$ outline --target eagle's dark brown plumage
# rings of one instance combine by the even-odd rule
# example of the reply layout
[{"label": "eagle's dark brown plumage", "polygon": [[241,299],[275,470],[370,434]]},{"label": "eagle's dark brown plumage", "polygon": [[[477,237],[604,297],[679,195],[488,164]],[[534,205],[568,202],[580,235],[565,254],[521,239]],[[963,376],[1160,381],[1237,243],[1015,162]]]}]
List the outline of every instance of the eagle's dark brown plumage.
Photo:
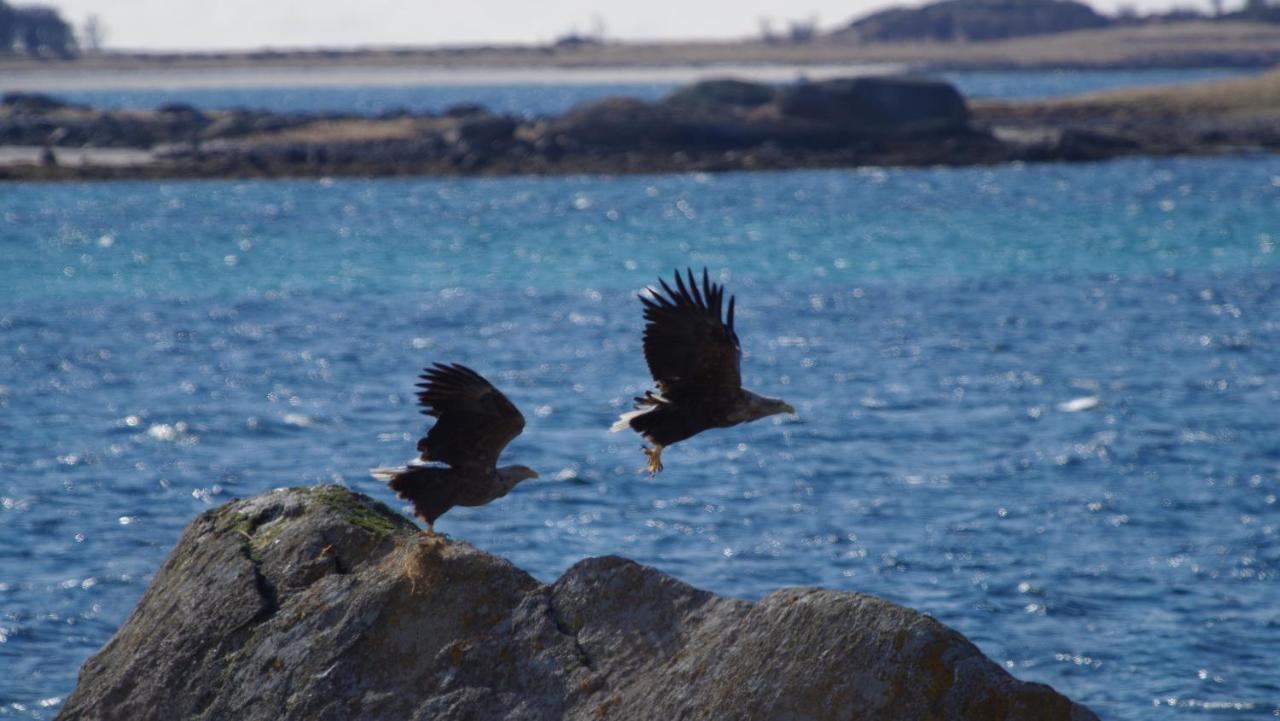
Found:
[{"label": "eagle's dark brown plumage", "polygon": [[428,524],[428,531],[433,532],[434,521],[454,506],[480,506],[502,496],[522,480],[537,477],[537,473],[522,465],[496,467],[501,451],[524,429],[524,418],[508,398],[478,373],[462,365],[436,363],[422,372],[417,397],[424,413],[438,420],[418,443],[419,462],[443,464],[371,469],[373,476],[386,481],[398,496],[411,502],[418,517]]},{"label": "eagle's dark brown plumage", "polygon": [[675,272],[675,289],[660,279],[661,292],[652,291],[652,297],[641,296],[646,324],[643,337],[645,358],[658,390],[636,398],[636,410],[623,414],[610,430],[634,429],[654,446],[645,450],[651,475],[662,469],[661,454],[663,448],[711,428],[727,427],[781,412],[794,412],[793,408],[782,400],[763,397],[742,388],[740,370],[741,348],[734,326],[735,297],[730,296],[725,314],[723,286],[712,283],[704,267],[700,288],[690,268],[684,277]]}]

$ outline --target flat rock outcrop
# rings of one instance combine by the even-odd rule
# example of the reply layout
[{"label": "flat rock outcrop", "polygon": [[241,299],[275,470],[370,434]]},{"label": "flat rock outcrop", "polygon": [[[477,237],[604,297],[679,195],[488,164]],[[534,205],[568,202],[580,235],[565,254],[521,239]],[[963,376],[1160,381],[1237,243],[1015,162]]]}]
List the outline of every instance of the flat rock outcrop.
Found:
[{"label": "flat rock outcrop", "polygon": [[189,525],[128,621],[82,669],[77,687],[64,704],[59,719],[389,719],[477,720],[625,719],[948,719],[1090,721],[1096,716],[1044,685],[1017,681],[961,636],[929,617],[871,596],[814,589],[783,589],[753,603],[703,592],[651,568],[617,557],[586,559],[546,586],[508,562],[459,541],[418,536],[414,525],[379,503],[335,485],[278,490],[204,513]]}]

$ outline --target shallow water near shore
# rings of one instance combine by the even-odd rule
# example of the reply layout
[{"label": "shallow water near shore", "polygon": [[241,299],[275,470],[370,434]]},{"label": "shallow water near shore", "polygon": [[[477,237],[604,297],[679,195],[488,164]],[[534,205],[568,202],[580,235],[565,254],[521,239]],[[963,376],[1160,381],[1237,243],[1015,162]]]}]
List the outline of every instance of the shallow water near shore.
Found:
[{"label": "shallow water near shore", "polygon": [[[705,175],[434,180],[8,184],[0,196],[0,551],[0,715],[52,717],[82,663],[123,622],[184,525],[204,509],[280,486],[334,481],[402,507],[365,469],[406,460],[425,425],[411,394],[418,369],[432,360],[463,361],[489,376],[522,408],[529,424],[504,457],[543,472],[488,508],[452,510],[437,528],[508,558],[546,582],[583,557],[619,553],[719,593],[754,599],[783,585],[813,585],[871,593],[923,610],[962,632],[1019,678],[1045,682],[1109,719],[1270,717],[1280,706],[1273,654],[1280,645],[1280,412],[1280,225],[1280,158],[1141,159],[1099,164]],[[668,449],[662,475],[644,478],[639,438],[606,430],[648,381],[640,349],[640,288],[684,265],[706,266],[736,294],[747,387],[789,400],[800,414],[706,434]]]},{"label": "shallow water near shore", "polygon": [[[283,112],[333,112],[375,115],[405,109],[415,112],[441,112],[456,104],[478,103],[494,111],[524,117],[560,114],[579,104],[612,95],[657,100],[682,85],[705,77],[738,77],[764,82],[791,82],[803,76],[812,79],[859,74],[883,74],[895,68],[764,68],[697,68],[684,73],[634,74],[630,80],[593,75],[577,82],[531,82],[497,76],[489,82],[466,82],[467,74],[454,72],[455,82],[384,84],[348,81],[339,75],[326,84],[278,87],[254,84],[256,76],[246,76],[243,85],[208,87],[198,85],[154,87],[96,83],[93,88],[73,87],[53,91],[60,98],[101,108],[151,109],[166,103],[186,103],[198,108],[217,109],[238,107]],[[1023,99],[1055,97],[1133,87],[1198,82],[1256,74],[1262,71],[1251,68],[1183,68],[1080,71],[979,71],[924,74],[951,82],[967,98]]]}]

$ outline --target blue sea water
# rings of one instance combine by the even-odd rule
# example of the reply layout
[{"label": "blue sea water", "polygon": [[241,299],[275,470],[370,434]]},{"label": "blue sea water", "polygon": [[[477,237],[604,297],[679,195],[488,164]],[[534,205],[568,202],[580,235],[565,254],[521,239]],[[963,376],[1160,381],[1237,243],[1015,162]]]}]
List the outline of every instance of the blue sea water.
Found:
[{"label": "blue sea water", "polygon": [[[262,87],[82,90],[58,93],[68,101],[110,108],[151,109],[165,103],[181,102],[201,108],[227,108],[238,107],[276,111],[342,112],[375,115],[404,108],[416,112],[439,112],[459,103],[479,103],[497,112],[529,117],[561,113],[575,105],[608,96],[626,96],[656,101],[678,86],[668,83],[591,83],[557,84],[518,83],[514,84],[484,84],[266,88]],[[1165,69],[1042,71],[1029,72],[983,71],[945,73],[937,76],[954,84],[964,96],[1015,99],[1053,97],[1129,87],[1195,82],[1254,74],[1261,71],[1249,68],[1185,68]]]},{"label": "blue sea water", "polygon": [[[425,424],[413,404],[415,373],[430,361],[463,361],[495,380],[524,411],[529,425],[504,456],[543,473],[487,508],[452,510],[436,527],[505,557],[547,581],[583,557],[620,553],[716,592],[754,599],[784,584],[869,592],[925,611],[964,633],[1018,678],[1046,682],[1109,719],[1270,717],[1280,712],[1280,410],[1280,158],[1135,159],[1097,164],[620,177],[65,183],[0,186],[0,687],[0,715],[49,718],[74,685],[78,666],[122,624],[186,522],[213,505],[285,485],[337,482],[402,507],[365,469],[408,459]],[[707,433],[668,449],[662,475],[643,477],[639,438],[606,430],[649,381],[641,354],[638,291],[675,267],[705,266],[736,295],[747,386],[791,401],[800,414]]]}]

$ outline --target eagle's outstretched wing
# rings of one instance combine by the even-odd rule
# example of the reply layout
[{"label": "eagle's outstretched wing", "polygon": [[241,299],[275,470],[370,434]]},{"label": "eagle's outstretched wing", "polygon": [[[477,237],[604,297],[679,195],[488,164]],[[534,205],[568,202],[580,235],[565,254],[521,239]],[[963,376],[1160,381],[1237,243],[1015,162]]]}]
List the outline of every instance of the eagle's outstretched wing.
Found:
[{"label": "eagle's outstretched wing", "polygon": [[741,387],[739,341],[734,329],[734,297],[729,298],[727,319],[722,316],[724,287],[710,282],[705,267],[700,289],[691,270],[687,269],[687,285],[677,270],[675,274],[676,290],[660,279],[663,294],[655,291],[652,298],[641,296],[646,324],[643,337],[644,353],[648,366],[662,396],[676,403],[689,399],[728,396]]},{"label": "eagle's outstretched wing", "polygon": [[448,365],[437,363],[424,370],[417,395],[423,413],[437,418],[436,423],[417,444],[422,460],[444,463],[453,467],[477,464],[487,468],[493,467],[505,446],[523,431],[525,421],[518,409],[492,384],[473,370],[459,364]]}]

